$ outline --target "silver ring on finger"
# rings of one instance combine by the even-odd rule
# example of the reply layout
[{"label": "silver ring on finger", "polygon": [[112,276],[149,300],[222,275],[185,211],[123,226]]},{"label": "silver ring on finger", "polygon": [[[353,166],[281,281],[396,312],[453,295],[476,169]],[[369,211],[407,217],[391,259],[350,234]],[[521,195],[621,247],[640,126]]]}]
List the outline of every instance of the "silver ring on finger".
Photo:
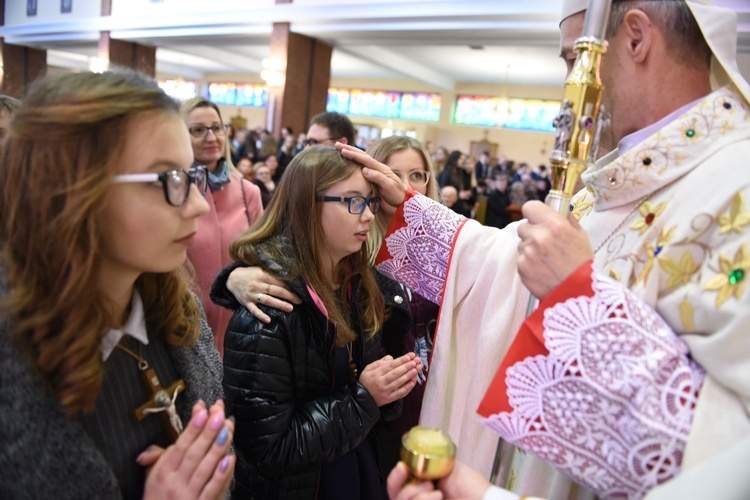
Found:
[{"label": "silver ring on finger", "polygon": [[266,294],[270,293],[269,292],[271,284],[270,286],[270,284],[266,284],[264,292]]},{"label": "silver ring on finger", "polygon": [[262,299],[264,294],[263,293],[259,293],[256,301],[258,304],[262,304]]}]

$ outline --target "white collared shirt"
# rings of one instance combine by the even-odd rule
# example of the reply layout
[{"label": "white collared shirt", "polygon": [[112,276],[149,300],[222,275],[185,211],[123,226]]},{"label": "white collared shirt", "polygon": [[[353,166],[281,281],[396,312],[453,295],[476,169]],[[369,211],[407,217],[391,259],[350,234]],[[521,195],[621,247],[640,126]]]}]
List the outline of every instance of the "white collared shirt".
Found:
[{"label": "white collared shirt", "polygon": [[100,350],[102,357],[102,361],[106,361],[121,339],[124,335],[128,335],[134,338],[143,344],[148,346],[148,338],[146,326],[144,310],[142,300],[138,291],[134,288],[131,300],[131,308],[129,317],[122,329],[110,329],[103,338],[100,345]]}]

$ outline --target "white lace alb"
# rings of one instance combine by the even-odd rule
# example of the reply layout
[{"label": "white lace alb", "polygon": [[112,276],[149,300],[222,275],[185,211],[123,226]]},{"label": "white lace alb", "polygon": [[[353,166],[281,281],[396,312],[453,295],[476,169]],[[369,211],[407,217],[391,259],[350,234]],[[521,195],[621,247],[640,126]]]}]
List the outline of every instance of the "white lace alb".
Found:
[{"label": "white lace alb", "polygon": [[650,489],[677,474],[690,428],[693,412],[704,376],[703,370],[689,359],[687,347],[658,315],[618,283],[593,271],[592,277],[594,297],[578,297],[546,309],[544,317],[544,341],[549,354],[531,357],[517,363],[507,370],[506,377],[508,399],[513,411],[493,415],[483,421],[508,441],[536,455],[606,498],[640,498]]}]

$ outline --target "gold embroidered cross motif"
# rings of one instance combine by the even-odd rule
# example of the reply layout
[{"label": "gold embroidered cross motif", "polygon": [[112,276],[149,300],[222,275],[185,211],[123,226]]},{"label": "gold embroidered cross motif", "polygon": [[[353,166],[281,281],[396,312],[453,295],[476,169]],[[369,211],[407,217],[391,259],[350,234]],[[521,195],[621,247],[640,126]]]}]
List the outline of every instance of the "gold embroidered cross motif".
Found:
[{"label": "gold embroidered cross motif", "polygon": [[653,223],[664,210],[668,204],[668,201],[664,201],[655,207],[648,201],[644,201],[639,207],[639,211],[642,217],[633,223],[630,228],[639,231],[639,234],[643,234]]},{"label": "gold embroidered cross motif", "polygon": [[587,201],[588,195],[589,194],[585,193],[572,202],[571,207],[571,213],[575,218],[575,219],[580,221],[581,218],[591,212],[593,205],[593,201]]},{"label": "gold embroidered cross motif", "polygon": [[635,282],[636,284],[642,281],[646,281],[653,267],[654,262],[658,258],[661,263],[663,257],[658,257],[665,246],[669,243],[677,227],[675,224],[671,229],[663,228],[662,229],[656,242],[648,245],[646,245],[646,262],[643,268],[639,274]]},{"label": "gold embroidered cross motif", "polygon": [[750,270],[750,259],[748,256],[745,243],[738,250],[733,259],[720,254],[719,257],[721,271],[704,285],[703,290],[717,290],[718,294],[716,298],[716,307],[718,308],[731,297],[741,298],[745,289],[745,278]]},{"label": "gold embroidered cross motif", "polygon": [[661,268],[670,275],[667,285],[667,289],[671,289],[680,285],[689,283],[691,276],[697,272],[700,268],[700,263],[695,263],[691,252],[687,251],[683,255],[679,263],[668,257],[663,257],[658,260]]},{"label": "gold embroidered cross motif", "polygon": [[750,224],[750,212],[745,212],[745,206],[743,193],[739,192],[733,199],[731,208],[729,213],[720,215],[718,218],[718,222],[720,226],[719,234],[724,234],[732,231],[743,234],[744,226]]}]

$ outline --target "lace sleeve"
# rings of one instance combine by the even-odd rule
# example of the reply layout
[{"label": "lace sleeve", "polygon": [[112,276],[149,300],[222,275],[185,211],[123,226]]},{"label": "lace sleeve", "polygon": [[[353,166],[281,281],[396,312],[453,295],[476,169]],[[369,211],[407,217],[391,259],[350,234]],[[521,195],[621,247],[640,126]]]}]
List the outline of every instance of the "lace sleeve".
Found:
[{"label": "lace sleeve", "polygon": [[452,249],[455,238],[466,219],[441,204],[410,190],[407,194],[407,199],[398,209],[390,226],[377,260],[377,269],[435,303],[440,304]]},{"label": "lace sleeve", "polygon": [[[483,421],[508,441],[536,455],[606,498],[641,498],[649,489],[678,474],[700,387],[704,378],[704,371],[689,359],[687,346],[676,336],[660,316],[621,285],[588,267],[593,297],[581,296],[558,303],[544,310],[541,354],[525,357],[508,366],[504,376],[509,410],[491,414]],[[492,386],[485,399],[492,397]]]}]

